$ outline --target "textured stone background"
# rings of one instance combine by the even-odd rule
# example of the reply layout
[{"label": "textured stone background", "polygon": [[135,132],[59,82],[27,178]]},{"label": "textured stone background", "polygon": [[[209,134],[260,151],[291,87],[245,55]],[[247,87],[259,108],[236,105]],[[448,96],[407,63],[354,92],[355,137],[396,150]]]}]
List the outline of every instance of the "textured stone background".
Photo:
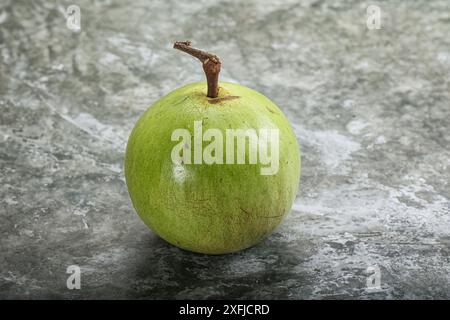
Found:
[{"label": "textured stone background", "polygon": [[[37,1],[1,0],[0,13],[0,298],[240,298],[337,299],[450,298],[450,147],[450,3],[446,1],[380,1],[382,30],[366,29],[366,7],[373,2],[349,1],[194,1]],[[279,105],[294,125],[302,151],[302,178],[300,192],[289,217],[273,235],[252,249],[226,256],[206,256],[189,253],[166,244],[145,227],[132,208],[124,181],[122,167],[126,139],[137,118],[153,101],[181,85],[203,79],[202,69],[193,59],[170,48],[173,41],[186,39],[223,57],[222,79],[242,83],[267,95]],[[68,30],[63,12],[71,3],[81,6],[81,33]],[[74,263],[82,269],[82,290],[66,289],[66,268]],[[381,272],[381,290],[366,289],[367,267],[377,265]]]}]

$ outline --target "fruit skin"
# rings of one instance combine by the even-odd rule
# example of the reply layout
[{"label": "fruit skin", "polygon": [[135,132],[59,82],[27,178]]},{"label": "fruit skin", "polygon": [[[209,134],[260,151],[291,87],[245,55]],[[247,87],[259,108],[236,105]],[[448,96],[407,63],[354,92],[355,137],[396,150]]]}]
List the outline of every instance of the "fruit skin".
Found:
[{"label": "fruit skin", "polygon": [[[218,97],[213,99],[206,96],[206,82],[188,84],[161,98],[143,114],[134,127],[128,141],[125,160],[125,176],[133,206],[143,221],[162,238],[174,245],[184,249],[200,253],[213,254],[222,254],[237,251],[252,246],[271,233],[289,211],[298,191],[300,172],[300,154],[296,138],[288,121],[278,107],[271,101],[260,93],[246,87],[231,83],[221,82]],[[172,148],[179,142],[171,140],[172,131],[179,128],[186,128],[193,134],[194,121],[203,120],[203,133],[209,128],[216,128],[224,132],[227,128],[242,129],[279,128],[279,171],[273,175],[260,175],[260,168],[268,165],[253,164],[173,164],[171,157]],[[204,147],[210,142],[202,142]]]}]

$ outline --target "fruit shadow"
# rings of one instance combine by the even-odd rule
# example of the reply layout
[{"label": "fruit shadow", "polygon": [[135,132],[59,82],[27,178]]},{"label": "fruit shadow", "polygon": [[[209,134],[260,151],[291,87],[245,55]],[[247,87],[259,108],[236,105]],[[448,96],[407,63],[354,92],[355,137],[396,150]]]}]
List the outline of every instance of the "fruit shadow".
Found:
[{"label": "fruit shadow", "polygon": [[145,235],[140,256],[134,262],[132,270],[135,281],[131,290],[130,295],[137,298],[158,299],[232,299],[245,298],[287,299],[292,296],[293,291],[302,290],[313,281],[308,278],[308,273],[300,266],[308,259],[311,244],[306,241],[294,242],[287,239],[280,233],[276,232],[255,246],[235,253],[216,255],[199,254],[177,248],[152,233]]}]

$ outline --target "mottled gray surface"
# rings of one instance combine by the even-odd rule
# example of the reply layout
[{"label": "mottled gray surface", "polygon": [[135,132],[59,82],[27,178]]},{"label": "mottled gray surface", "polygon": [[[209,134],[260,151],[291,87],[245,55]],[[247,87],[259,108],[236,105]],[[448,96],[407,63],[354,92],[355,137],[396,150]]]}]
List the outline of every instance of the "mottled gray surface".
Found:
[{"label": "mottled gray surface", "polygon": [[[361,299],[450,298],[450,147],[450,1],[378,1],[382,11],[382,30],[366,29],[366,8],[371,2],[349,1],[219,1],[128,1],[36,1],[0,0],[0,298],[262,298],[315,299],[356,298]],[[190,57],[171,49],[171,41],[187,39],[220,55],[224,61],[222,79],[237,82],[259,90],[276,102],[292,122],[302,149],[302,179],[300,191],[290,216],[272,236],[249,250],[226,256],[205,256],[182,251],[157,238],[135,214],[128,196],[122,169],[126,139],[139,115],[155,100],[183,84],[204,79],[200,66]],[[70,3],[81,6],[81,33],[68,30],[63,13]],[[66,267],[73,264],[82,267],[82,290],[66,289]],[[366,289],[367,267],[377,265],[381,272],[381,290]]]}]

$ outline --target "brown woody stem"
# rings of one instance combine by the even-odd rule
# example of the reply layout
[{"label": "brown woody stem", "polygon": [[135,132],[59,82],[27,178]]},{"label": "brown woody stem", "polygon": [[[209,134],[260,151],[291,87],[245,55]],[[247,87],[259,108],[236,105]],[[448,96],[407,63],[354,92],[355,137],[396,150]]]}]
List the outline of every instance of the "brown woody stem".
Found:
[{"label": "brown woody stem", "polygon": [[206,76],[208,89],[207,94],[208,97],[215,98],[218,96],[219,87],[218,86],[218,80],[221,67],[221,63],[219,58],[215,55],[192,47],[190,41],[179,41],[174,43],[174,48],[180,50],[189,54],[195,57],[201,61]]}]

